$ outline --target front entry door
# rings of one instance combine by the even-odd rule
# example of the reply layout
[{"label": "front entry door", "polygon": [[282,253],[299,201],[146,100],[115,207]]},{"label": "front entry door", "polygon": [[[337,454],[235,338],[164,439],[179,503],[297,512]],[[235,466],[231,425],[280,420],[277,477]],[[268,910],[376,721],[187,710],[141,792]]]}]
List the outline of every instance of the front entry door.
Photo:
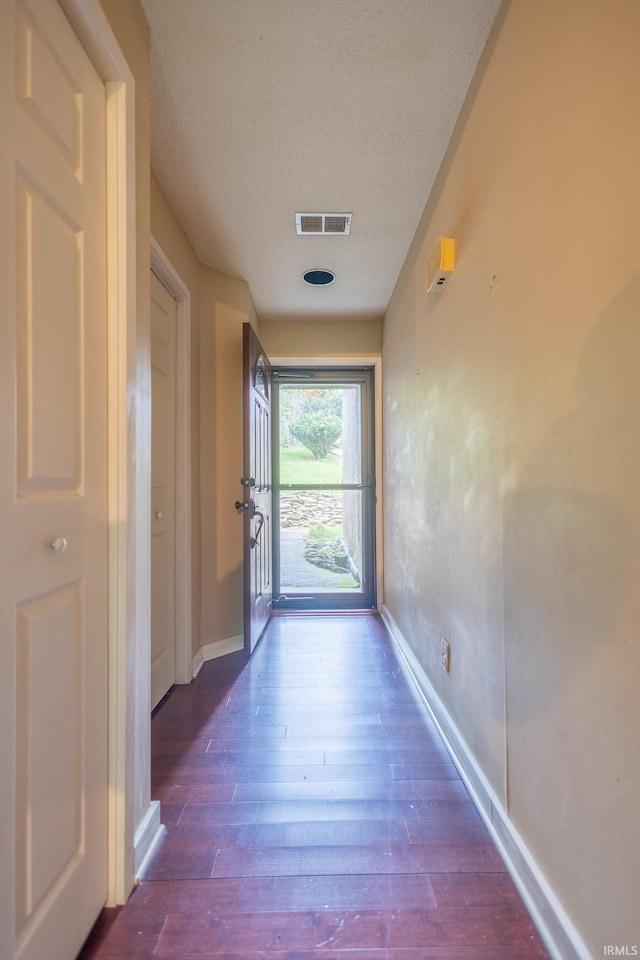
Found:
[{"label": "front entry door", "polygon": [[281,367],[273,370],[274,470],[274,608],[294,610],[343,609],[375,609],[375,493],[373,396],[373,371],[370,367],[300,368]]},{"label": "front entry door", "polygon": [[271,381],[269,361],[250,324],[245,322],[243,329],[244,452],[243,457],[243,500],[237,504],[244,513],[244,648],[246,653],[251,654],[271,617],[272,607],[271,484],[271,434],[270,411]]},{"label": "front entry door", "polygon": [[0,325],[0,512],[4,546],[0,567],[0,953],[7,960],[66,960],[75,957],[105,901],[107,890],[108,705],[108,584],[105,89],[56,0],[4,0],[0,5],[0,55],[5,83],[0,84],[1,143],[0,220],[3,224],[0,282],[3,316]]}]

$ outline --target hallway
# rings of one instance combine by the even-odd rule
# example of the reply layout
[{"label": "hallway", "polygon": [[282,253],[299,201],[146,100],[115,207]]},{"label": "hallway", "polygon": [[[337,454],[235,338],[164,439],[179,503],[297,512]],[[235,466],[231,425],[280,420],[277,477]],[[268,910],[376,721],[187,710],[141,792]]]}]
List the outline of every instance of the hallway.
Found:
[{"label": "hallway", "polygon": [[539,960],[549,957],[426,711],[403,670],[378,616],[275,617],[250,661],[241,652],[207,663],[190,687],[175,687],[154,713],[152,728],[152,798],[161,800],[166,834],[144,878],[124,908],[104,912],[79,960],[258,960]]}]

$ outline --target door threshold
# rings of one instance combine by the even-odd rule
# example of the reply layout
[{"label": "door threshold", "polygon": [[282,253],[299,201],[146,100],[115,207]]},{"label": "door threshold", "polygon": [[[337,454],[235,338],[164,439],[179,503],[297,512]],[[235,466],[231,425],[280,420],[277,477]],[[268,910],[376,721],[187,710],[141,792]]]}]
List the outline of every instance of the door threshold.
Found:
[{"label": "door threshold", "polygon": [[272,609],[272,617],[313,617],[336,616],[370,616],[379,615],[380,611],[377,609],[363,609],[338,608],[334,609]]}]

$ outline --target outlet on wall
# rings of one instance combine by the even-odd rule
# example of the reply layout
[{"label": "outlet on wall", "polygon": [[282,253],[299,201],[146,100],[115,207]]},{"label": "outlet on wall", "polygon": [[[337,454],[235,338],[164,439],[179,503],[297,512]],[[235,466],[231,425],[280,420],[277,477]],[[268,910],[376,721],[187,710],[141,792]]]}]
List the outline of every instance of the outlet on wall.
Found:
[{"label": "outlet on wall", "polygon": [[443,668],[448,673],[450,669],[450,646],[448,642],[443,638],[441,642],[441,664]]}]

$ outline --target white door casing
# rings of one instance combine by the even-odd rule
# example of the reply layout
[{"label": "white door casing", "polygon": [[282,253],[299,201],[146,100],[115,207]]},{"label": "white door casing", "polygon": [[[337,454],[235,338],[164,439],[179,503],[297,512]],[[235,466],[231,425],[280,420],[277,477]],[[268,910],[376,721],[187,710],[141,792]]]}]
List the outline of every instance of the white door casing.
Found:
[{"label": "white door casing", "polygon": [[175,535],[176,545],[175,566],[176,590],[176,682],[180,684],[189,683],[193,677],[192,632],[192,569],[191,424],[191,291],[152,235],[151,240],[151,262],[152,270],[176,301],[176,418]]},{"label": "white door casing", "polygon": [[176,480],[176,336],[177,306],[175,300],[153,272],[151,278],[151,349],[152,417],[151,542],[151,704],[152,710],[176,680],[176,543],[175,530]]},{"label": "white door casing", "polygon": [[5,749],[0,807],[2,830],[1,886],[9,902],[3,918],[2,950],[18,960],[67,960],[76,953],[107,897],[108,671],[107,334],[105,88],[56,0],[10,4],[11,30],[1,49],[13,66],[12,83],[2,85],[3,144],[0,207],[4,227],[3,271],[14,280],[3,288],[5,312],[1,347],[2,465],[0,483],[3,534],[11,548],[0,558],[2,715]]}]

